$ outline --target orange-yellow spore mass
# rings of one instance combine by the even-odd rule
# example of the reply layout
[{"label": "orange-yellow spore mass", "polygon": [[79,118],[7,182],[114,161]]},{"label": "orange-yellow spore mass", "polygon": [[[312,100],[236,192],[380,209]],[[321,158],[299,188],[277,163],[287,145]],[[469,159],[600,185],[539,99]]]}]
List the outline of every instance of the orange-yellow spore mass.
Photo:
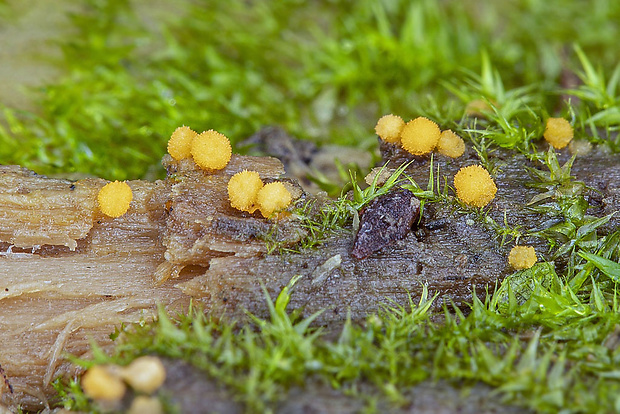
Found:
[{"label": "orange-yellow spore mass", "polygon": [[257,195],[257,203],[261,213],[265,218],[269,218],[275,212],[285,209],[292,202],[292,196],[285,186],[280,182],[271,182],[260,189]]},{"label": "orange-yellow spore mass", "polygon": [[449,157],[454,158],[460,157],[464,153],[465,149],[465,144],[462,138],[452,131],[450,130],[446,130],[441,133],[437,146],[437,150],[440,154],[445,155]]},{"label": "orange-yellow spore mass", "polygon": [[406,123],[401,132],[401,144],[404,149],[414,155],[422,155],[431,152],[436,146],[439,140],[441,133],[439,126],[433,121],[424,117],[419,117]]},{"label": "orange-yellow spore mass", "polygon": [[461,168],[454,177],[454,183],[458,198],[465,203],[472,206],[483,207],[487,205],[495,196],[497,188],[492,178],[486,169],[478,165],[474,165]]},{"label": "orange-yellow spore mass", "polygon": [[566,147],[573,138],[574,134],[573,128],[567,120],[563,118],[549,118],[547,121],[545,130],[543,135],[546,141],[554,147],[554,148],[559,149]]},{"label": "orange-yellow spore mass", "polygon": [[255,206],[259,190],[263,187],[263,183],[258,172],[244,170],[232,176],[228,184],[228,195],[232,207],[241,211],[254,212],[256,208]]},{"label": "orange-yellow spore mass", "polygon": [[191,154],[196,164],[203,169],[214,170],[218,170],[223,169],[227,165],[231,158],[232,150],[230,142],[226,136],[214,130],[210,130],[201,133],[194,138],[191,144]]},{"label": "orange-yellow spore mass", "polygon": [[128,210],[133,197],[132,191],[128,184],[125,182],[114,181],[107,184],[99,190],[98,197],[97,197],[100,210],[107,216],[115,218],[119,217],[125,214]]},{"label": "orange-yellow spore mass", "polygon": [[376,125],[375,130],[377,134],[383,141],[396,144],[400,143],[400,134],[405,124],[404,120],[399,116],[391,114],[383,116],[379,119]]},{"label": "orange-yellow spore mass", "polygon": [[511,250],[509,254],[508,261],[513,268],[517,270],[528,269],[532,267],[537,261],[536,253],[534,248],[530,246],[514,246]]},{"label": "orange-yellow spore mass", "polygon": [[187,126],[183,126],[177,128],[172,134],[168,142],[167,149],[168,153],[177,161],[183,159],[191,157],[191,145],[193,140],[197,135],[197,133]]}]

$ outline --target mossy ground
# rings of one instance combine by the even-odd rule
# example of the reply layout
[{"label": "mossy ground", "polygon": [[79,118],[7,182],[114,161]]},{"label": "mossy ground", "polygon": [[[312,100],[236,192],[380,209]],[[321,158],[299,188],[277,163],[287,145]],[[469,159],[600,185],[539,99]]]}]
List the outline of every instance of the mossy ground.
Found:
[{"label": "mossy ground", "polygon": [[[426,379],[481,381],[495,387],[505,401],[543,412],[620,412],[619,331],[620,318],[616,284],[620,277],[618,229],[602,236],[596,232],[609,218],[589,218],[582,188],[570,178],[569,165],[562,168],[552,154],[538,150],[547,116],[562,116],[573,124],[577,142],[588,142],[614,153],[620,151],[620,66],[616,49],[620,31],[620,3],[614,0],[570,1],[519,0],[511,2],[439,1],[264,1],[189,2],[153,21],[137,12],[146,2],[121,0],[81,0],[81,10],[70,17],[74,36],[59,41],[64,55],[56,62],[63,76],[32,93],[39,106],[31,113],[4,106],[0,135],[0,162],[22,164],[40,173],[79,172],[115,179],[162,176],[159,162],[171,132],[180,125],[222,131],[236,144],[265,125],[278,124],[300,138],[375,149],[374,122],[388,112],[409,119],[423,115],[460,134],[478,153],[481,163],[493,174],[493,148],[502,147],[545,162],[549,170],[536,176],[541,195],[539,213],[561,217],[564,224],[540,233],[555,254],[568,256],[569,267],[559,275],[548,262],[517,274],[474,299],[468,316],[448,307],[443,323],[433,322],[427,310],[432,297],[406,308],[386,308],[360,326],[346,324],[338,340],[326,340],[305,321],[294,322],[285,312],[286,291],[272,308],[271,319],[244,326],[212,321],[198,313],[171,319],[162,314],[157,323],[131,328],[112,359],[124,361],[143,353],[153,352],[192,361],[230,388],[253,411],[269,408],[285,388],[310,376],[353,393],[357,382],[370,380],[397,405],[403,389]],[[358,208],[378,191],[357,189],[349,207],[337,202],[316,227],[319,232],[344,223],[350,207]],[[75,386],[61,387],[65,406],[95,410]],[[437,186],[426,189],[412,188],[427,202],[452,202]],[[489,222],[501,236],[516,238],[520,230]],[[0,1],[0,19],[10,15],[11,7]]]}]

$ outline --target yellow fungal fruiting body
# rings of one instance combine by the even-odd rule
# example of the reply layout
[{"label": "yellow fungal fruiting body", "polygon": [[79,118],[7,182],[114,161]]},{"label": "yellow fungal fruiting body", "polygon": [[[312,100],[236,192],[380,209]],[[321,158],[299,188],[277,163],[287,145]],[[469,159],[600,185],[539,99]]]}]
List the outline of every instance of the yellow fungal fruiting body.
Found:
[{"label": "yellow fungal fruiting body", "polygon": [[98,194],[98,201],[100,209],[107,216],[115,218],[119,217],[126,213],[130,206],[133,196],[132,190],[126,182],[113,181],[101,188]]},{"label": "yellow fungal fruiting body", "polygon": [[218,170],[223,169],[227,165],[231,158],[232,150],[230,142],[226,136],[214,130],[209,130],[197,135],[193,140],[191,144],[191,154],[196,164],[203,169],[214,170]]},{"label": "yellow fungal fruiting body", "polygon": [[439,126],[433,121],[424,117],[419,117],[406,123],[401,132],[401,145],[405,150],[414,155],[421,155],[432,152],[439,140],[441,133]]},{"label": "yellow fungal fruiting body", "polygon": [[114,374],[105,366],[96,365],[89,369],[83,376],[81,381],[81,385],[86,395],[94,399],[100,400],[117,401],[123,398],[126,390],[126,386],[120,377]]},{"label": "yellow fungal fruiting body", "polygon": [[168,153],[177,161],[183,159],[191,157],[191,145],[193,140],[198,134],[187,126],[183,126],[177,128],[172,134],[167,146]]},{"label": "yellow fungal fruiting body", "polygon": [[255,206],[259,190],[263,187],[263,183],[258,172],[244,170],[232,176],[228,184],[228,194],[231,205],[234,208],[242,211],[246,211],[251,213],[255,211],[257,207]]},{"label": "yellow fungal fruiting body", "polygon": [[534,248],[530,246],[516,246],[511,249],[509,254],[508,261],[513,268],[517,270],[528,269],[532,267],[537,261],[536,253]]},{"label": "yellow fungal fruiting body", "polygon": [[546,141],[550,143],[554,148],[559,149],[566,147],[573,138],[574,134],[573,128],[567,120],[563,118],[549,118],[547,121],[545,130],[543,135]]},{"label": "yellow fungal fruiting body", "polygon": [[449,157],[454,158],[460,157],[464,153],[465,149],[465,144],[462,138],[452,131],[450,130],[446,130],[441,133],[437,146],[437,151],[441,154]]},{"label": "yellow fungal fruiting body", "polygon": [[478,165],[474,165],[461,168],[454,177],[454,183],[458,198],[465,203],[472,206],[483,207],[487,205],[495,196],[497,188],[490,174],[482,167]]},{"label": "yellow fungal fruiting body", "polygon": [[149,397],[142,395],[137,395],[133,400],[126,414],[164,414],[164,409],[160,400],[156,397]]},{"label": "yellow fungal fruiting body", "polygon": [[285,186],[280,182],[271,182],[260,189],[257,195],[257,203],[261,213],[265,218],[269,218],[275,212],[286,208],[292,202],[292,196]]},{"label": "yellow fungal fruiting body", "polygon": [[133,361],[121,370],[121,376],[131,387],[135,391],[142,393],[151,394],[162,386],[165,380],[166,372],[164,365],[159,358],[152,356],[142,356]]},{"label": "yellow fungal fruiting body", "polygon": [[383,141],[396,144],[400,143],[400,135],[405,123],[401,117],[391,114],[383,116],[379,119],[376,125],[375,130],[377,134]]}]

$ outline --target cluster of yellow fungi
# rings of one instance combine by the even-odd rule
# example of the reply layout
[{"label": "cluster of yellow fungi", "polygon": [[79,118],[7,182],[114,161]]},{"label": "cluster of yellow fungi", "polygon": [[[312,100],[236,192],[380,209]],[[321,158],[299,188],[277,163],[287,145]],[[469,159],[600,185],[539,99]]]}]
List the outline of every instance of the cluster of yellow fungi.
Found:
[{"label": "cluster of yellow fungi", "polygon": [[[275,182],[264,184],[258,172],[244,170],[232,176],[228,184],[228,194],[231,207],[241,211],[253,213],[258,209],[265,218],[271,217],[275,212],[280,211],[289,206],[293,197],[282,182]],[[167,148],[169,154],[177,161],[191,157],[198,166],[206,170],[219,170],[224,168],[231,159],[232,153],[230,142],[226,136],[216,131],[211,130],[198,134],[187,126],[183,126],[176,129],[171,136]]]},{"label": "cluster of yellow fungi", "polygon": [[442,132],[437,123],[425,117],[418,117],[406,123],[400,116],[391,114],[383,116],[379,119],[376,125],[375,130],[377,134],[383,141],[400,146],[411,154],[419,156],[429,153],[436,149],[441,154],[452,158],[456,158],[462,155],[465,150],[465,144],[461,137],[450,130],[446,130]]},{"label": "cluster of yellow fungi", "polygon": [[509,254],[508,261],[511,266],[516,270],[520,270],[527,269],[531,268],[537,261],[536,253],[534,248],[530,246],[514,246],[511,250]]},{"label": "cluster of yellow fungi", "polygon": [[110,403],[120,402],[125,395],[127,386],[131,387],[135,392],[141,394],[134,399],[128,413],[160,413],[164,410],[157,398],[149,396],[159,389],[164,383],[166,375],[165,367],[159,358],[152,356],[143,356],[136,359],[127,366],[123,367],[116,365],[96,365],[90,368],[82,378],[81,384],[85,394],[95,400]]},{"label": "cluster of yellow fungi", "polygon": [[546,141],[556,149],[561,149],[567,146],[573,138],[574,134],[573,128],[567,120],[563,118],[548,118],[543,136]]},{"label": "cluster of yellow fungi", "polygon": [[280,182],[274,182],[264,185],[258,172],[244,170],[232,176],[228,184],[228,193],[230,202],[232,207],[238,210],[254,213],[258,209],[265,218],[271,217],[275,212],[280,211],[289,206],[292,200],[292,196],[284,184]]},{"label": "cluster of yellow fungi", "polygon": [[107,184],[99,190],[97,198],[99,207],[102,213],[110,217],[117,218],[125,214],[128,210],[133,197],[132,191],[129,185],[125,182],[114,181]]}]

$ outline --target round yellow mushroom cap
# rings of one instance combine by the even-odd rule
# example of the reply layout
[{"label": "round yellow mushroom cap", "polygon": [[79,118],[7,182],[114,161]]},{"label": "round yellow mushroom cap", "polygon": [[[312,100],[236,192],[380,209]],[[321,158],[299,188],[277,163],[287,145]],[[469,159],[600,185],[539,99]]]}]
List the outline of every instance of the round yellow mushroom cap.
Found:
[{"label": "round yellow mushroom cap", "polygon": [[123,398],[126,390],[126,386],[120,377],[116,375],[107,367],[99,365],[95,365],[84,374],[81,381],[81,385],[86,395],[94,399],[100,400],[117,401]]},{"label": "round yellow mushroom cap", "polygon": [[532,267],[537,261],[536,253],[534,248],[530,246],[514,246],[511,250],[509,254],[508,261],[513,268],[517,270],[528,269]]},{"label": "round yellow mushroom cap", "polygon": [[400,134],[405,124],[404,120],[399,116],[391,114],[383,116],[379,119],[376,125],[375,130],[377,134],[383,141],[396,144],[400,143]]},{"label": "round yellow mushroom cap", "polygon": [[218,170],[225,168],[231,158],[232,150],[230,142],[226,136],[214,130],[210,130],[201,133],[194,138],[191,144],[191,154],[196,164],[204,169]]},{"label": "round yellow mushroom cap", "polygon": [[232,176],[228,184],[228,194],[231,205],[234,208],[243,211],[254,212],[256,209],[255,205],[257,200],[257,195],[259,191],[263,186],[263,183],[258,172],[244,170]]},{"label": "round yellow mushroom cap", "polygon": [[492,178],[486,169],[478,165],[474,165],[461,168],[454,177],[454,183],[458,198],[465,203],[472,206],[483,207],[487,205],[495,196],[497,188]]},{"label": "round yellow mushroom cap", "polygon": [[107,184],[99,190],[98,197],[97,197],[100,210],[107,216],[115,218],[119,217],[125,214],[128,210],[133,197],[132,191],[128,184],[125,182],[114,181]]},{"label": "round yellow mushroom cap", "polygon": [[574,134],[573,128],[567,120],[563,118],[549,118],[547,121],[545,130],[543,135],[546,141],[554,147],[554,148],[559,149],[566,147],[573,138]]},{"label": "round yellow mushroom cap", "polygon": [[261,213],[266,218],[270,217],[275,212],[285,209],[292,202],[292,196],[282,182],[273,182],[268,184],[267,184],[258,191],[257,198],[257,203]]},{"label": "round yellow mushroom cap", "polygon": [[465,144],[462,138],[452,131],[450,130],[446,130],[441,133],[437,146],[437,150],[440,154],[445,155],[449,157],[454,158],[460,157],[464,153],[465,149]]},{"label": "round yellow mushroom cap", "polygon": [[419,117],[406,123],[401,132],[401,144],[404,149],[414,155],[422,155],[431,152],[436,146],[439,140],[441,133],[439,126],[433,121],[424,117]]},{"label": "round yellow mushroom cap", "polygon": [[183,159],[191,157],[191,145],[193,140],[198,134],[187,126],[183,126],[177,128],[172,134],[168,142],[167,149],[168,153],[177,161]]}]

